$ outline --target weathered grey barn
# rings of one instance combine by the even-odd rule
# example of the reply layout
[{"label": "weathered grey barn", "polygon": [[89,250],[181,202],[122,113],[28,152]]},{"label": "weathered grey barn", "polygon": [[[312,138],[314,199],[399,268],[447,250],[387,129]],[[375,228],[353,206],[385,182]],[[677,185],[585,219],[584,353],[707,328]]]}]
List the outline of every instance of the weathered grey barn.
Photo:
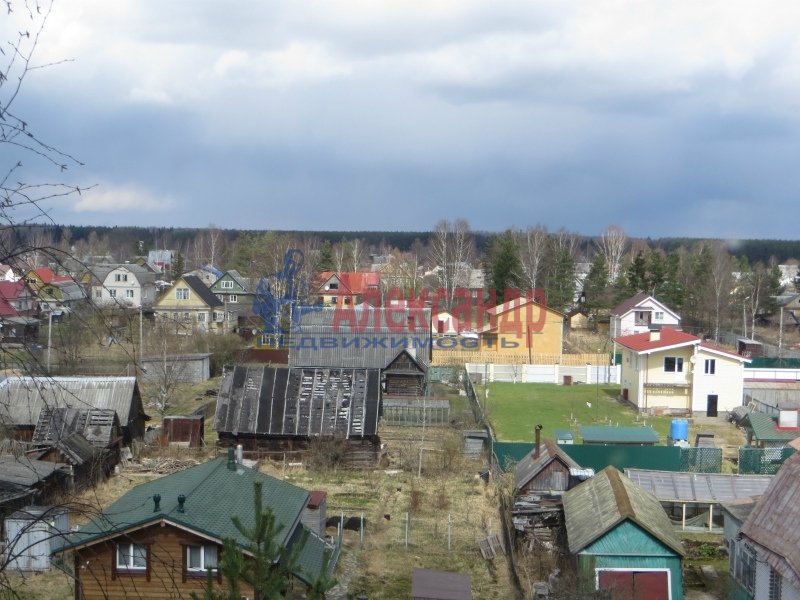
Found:
[{"label": "weathered grey barn", "polygon": [[42,410],[47,408],[108,409],[115,411],[121,425],[124,445],[144,436],[145,424],[149,417],[145,414],[138,385],[135,377],[13,377],[0,381],[0,423],[12,429],[15,438],[27,441],[31,440]]},{"label": "weathered grey barn", "polygon": [[379,446],[377,431],[380,403],[380,377],[378,369],[338,368],[281,368],[258,366],[237,366],[223,379],[217,401],[214,428],[218,434],[218,445],[225,446],[242,444],[245,450],[265,452],[306,449],[312,438],[336,438],[350,441],[350,446],[371,448],[375,452]]},{"label": "weathered grey barn", "polygon": [[289,367],[379,369],[381,373],[383,392],[391,396],[422,396],[425,392],[427,371],[431,361],[431,309],[400,307],[374,308],[369,305],[347,309],[335,308],[301,307],[293,333],[289,359]]}]

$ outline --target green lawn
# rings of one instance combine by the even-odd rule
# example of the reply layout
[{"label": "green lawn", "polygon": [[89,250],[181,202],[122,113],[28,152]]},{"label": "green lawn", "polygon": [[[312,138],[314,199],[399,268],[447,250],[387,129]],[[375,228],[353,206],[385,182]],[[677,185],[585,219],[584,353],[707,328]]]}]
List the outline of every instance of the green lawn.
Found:
[{"label": "green lawn", "polygon": [[[565,386],[552,384],[490,383],[486,411],[498,441],[533,441],[535,425],[542,424],[544,437],[552,437],[555,429],[572,429],[575,433],[580,425],[651,425],[665,442],[668,435],[671,417],[642,417],[630,408],[623,405],[616,400],[621,387],[613,385],[579,385]],[[483,405],[483,386],[476,386],[476,391]]]}]

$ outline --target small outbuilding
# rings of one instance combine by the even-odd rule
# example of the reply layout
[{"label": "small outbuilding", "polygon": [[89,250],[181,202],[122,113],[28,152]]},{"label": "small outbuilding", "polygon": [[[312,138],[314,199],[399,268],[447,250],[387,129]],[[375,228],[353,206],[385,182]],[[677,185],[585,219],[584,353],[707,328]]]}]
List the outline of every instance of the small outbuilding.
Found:
[{"label": "small outbuilding", "polygon": [[776,420],[767,414],[757,411],[750,410],[740,423],[740,426],[745,428],[747,436],[747,445],[762,448],[779,448],[787,445],[793,440],[800,437],[800,429],[795,427],[789,428],[781,428]]},{"label": "small outbuilding", "polygon": [[581,469],[579,465],[562,450],[551,439],[545,439],[535,445],[533,450],[517,463],[515,470],[515,486],[518,494],[525,494],[529,492],[546,492],[550,493],[567,491],[570,486],[570,471]]},{"label": "small outbuilding", "polygon": [[621,598],[628,600],[683,600],[683,591],[681,566],[684,550],[667,515],[656,498],[639,487],[613,467],[608,467],[595,476],[564,494],[563,503],[569,551],[575,557],[580,584],[591,590],[608,591],[612,599]]},{"label": "small outbuilding", "polygon": [[50,567],[50,556],[54,548],[60,547],[69,531],[69,516],[67,510],[62,507],[27,506],[13,513],[6,519],[5,526],[6,535],[5,552],[8,569],[21,571],[47,571]]},{"label": "small outbuilding", "polygon": [[584,444],[611,445],[626,445],[649,446],[656,445],[659,441],[659,436],[652,427],[636,427],[592,426],[580,426],[580,432]]}]

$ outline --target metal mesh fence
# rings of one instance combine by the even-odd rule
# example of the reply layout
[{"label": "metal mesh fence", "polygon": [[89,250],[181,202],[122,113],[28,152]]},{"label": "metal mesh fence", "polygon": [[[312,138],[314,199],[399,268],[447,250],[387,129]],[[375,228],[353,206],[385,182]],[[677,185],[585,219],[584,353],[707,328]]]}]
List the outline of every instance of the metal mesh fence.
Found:
[{"label": "metal mesh fence", "polygon": [[680,456],[680,466],[679,470],[684,472],[707,473],[722,473],[723,450],[718,448],[694,447],[692,448],[682,448]]},{"label": "metal mesh fence", "polygon": [[769,475],[776,474],[782,465],[795,451],[792,447],[768,448],[744,448],[739,448],[739,474],[765,474]]}]

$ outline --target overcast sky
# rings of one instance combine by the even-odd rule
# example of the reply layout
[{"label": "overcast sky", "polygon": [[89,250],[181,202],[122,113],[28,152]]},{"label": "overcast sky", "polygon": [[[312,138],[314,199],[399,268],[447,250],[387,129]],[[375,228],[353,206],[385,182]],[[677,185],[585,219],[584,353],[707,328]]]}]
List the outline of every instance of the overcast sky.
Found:
[{"label": "overcast sky", "polygon": [[[15,108],[44,140],[78,157],[86,166],[55,175],[27,158],[27,177],[52,180],[54,175],[93,189],[77,197],[52,203],[52,218],[58,223],[267,229],[350,230],[428,230],[440,219],[466,218],[474,229],[490,231],[541,224],[592,235],[615,223],[634,236],[746,237],[797,238],[800,184],[800,2],[594,0],[590,2],[431,0],[293,0],[242,2],[191,0],[57,0],[33,62],[71,61],[31,72]],[[22,27],[20,10],[0,17],[4,39]],[[3,164],[16,159],[3,147]]]}]

